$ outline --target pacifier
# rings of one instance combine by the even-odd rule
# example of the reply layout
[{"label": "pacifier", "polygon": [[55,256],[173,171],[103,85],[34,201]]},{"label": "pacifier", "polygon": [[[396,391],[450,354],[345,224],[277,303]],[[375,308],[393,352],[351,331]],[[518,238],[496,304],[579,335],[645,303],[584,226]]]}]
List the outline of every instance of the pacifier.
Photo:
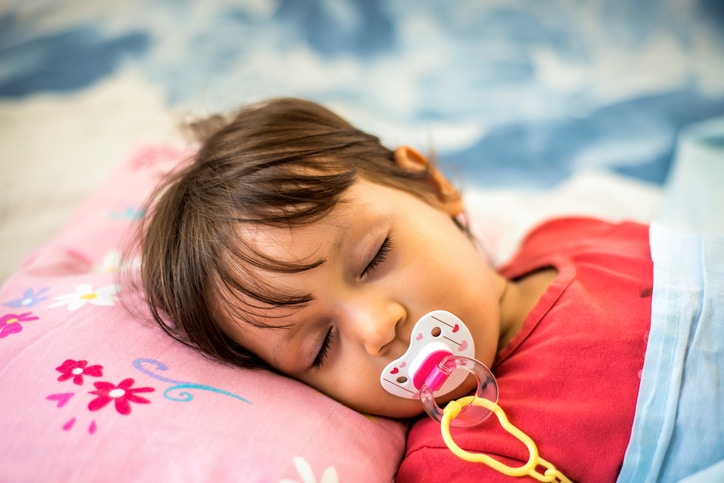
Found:
[{"label": "pacifier", "polygon": [[[391,394],[404,398],[420,400],[427,414],[441,424],[441,435],[448,448],[457,456],[467,461],[485,464],[506,475],[514,477],[529,476],[543,482],[556,481],[566,483],[572,482],[552,464],[541,457],[533,440],[509,421],[502,408],[497,404],[498,386],[494,376],[488,368],[475,358],[474,342],[470,331],[459,318],[449,312],[438,310],[424,315],[413,327],[410,344],[404,355],[385,366],[380,378],[383,388]],[[527,447],[529,454],[528,461],[520,467],[511,467],[484,453],[473,453],[463,450],[454,440],[449,427],[471,427],[481,422],[493,413],[503,428]],[[476,394],[450,401],[444,411],[437,405],[435,398],[449,393],[465,381],[469,373],[474,375],[477,381]]]},{"label": "pacifier", "polygon": [[[475,359],[474,341],[469,330],[461,320],[450,312],[439,310],[428,313],[420,318],[412,329],[410,345],[404,355],[387,365],[381,374],[380,381],[384,389],[391,394],[404,398],[420,400],[427,414],[438,422],[442,421],[443,411],[437,404],[434,398],[450,393],[463,383],[469,374],[473,374],[477,380],[477,388],[475,396],[497,403],[498,389],[495,378],[487,367]],[[453,422],[452,426],[465,427],[477,424],[485,419],[491,414],[490,410],[471,401],[460,412]]]}]

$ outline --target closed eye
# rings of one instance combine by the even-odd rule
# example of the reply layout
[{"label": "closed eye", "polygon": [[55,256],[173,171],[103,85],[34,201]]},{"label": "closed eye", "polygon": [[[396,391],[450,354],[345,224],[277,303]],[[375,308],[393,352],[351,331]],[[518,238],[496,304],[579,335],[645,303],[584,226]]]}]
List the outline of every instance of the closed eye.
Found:
[{"label": "closed eye", "polygon": [[365,268],[362,273],[362,277],[366,276],[377,268],[385,259],[389,253],[392,247],[392,243],[391,236],[388,235],[383,242],[375,255],[370,261]]},{"label": "closed eye", "polygon": [[311,366],[316,369],[321,367],[326,359],[328,355],[333,336],[333,327],[330,327],[314,360]]}]

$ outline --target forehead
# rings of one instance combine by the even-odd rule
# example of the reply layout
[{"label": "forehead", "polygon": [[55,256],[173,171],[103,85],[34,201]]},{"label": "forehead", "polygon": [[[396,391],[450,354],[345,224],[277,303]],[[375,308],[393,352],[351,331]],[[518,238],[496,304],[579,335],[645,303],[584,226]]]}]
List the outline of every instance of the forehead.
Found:
[{"label": "forehead", "polygon": [[273,260],[285,265],[309,265],[327,257],[328,249],[340,246],[351,220],[349,207],[344,203],[340,203],[329,214],[318,220],[304,225],[283,227],[264,225],[240,226],[237,232],[238,236],[255,252],[269,260]]},{"label": "forehead", "polygon": [[327,256],[326,252],[330,249],[338,249],[364,222],[368,218],[382,206],[380,200],[386,191],[395,190],[360,178],[342,195],[339,201],[331,211],[316,221],[294,226],[247,225],[240,226],[237,233],[251,248],[266,257],[284,263],[308,264]]}]

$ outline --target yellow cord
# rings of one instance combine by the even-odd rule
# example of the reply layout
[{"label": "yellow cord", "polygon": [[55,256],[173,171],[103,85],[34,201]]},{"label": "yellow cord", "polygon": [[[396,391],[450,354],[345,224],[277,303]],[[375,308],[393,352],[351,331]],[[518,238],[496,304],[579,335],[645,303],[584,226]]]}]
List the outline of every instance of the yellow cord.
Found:
[{"label": "yellow cord", "polygon": [[[550,463],[539,456],[537,447],[530,437],[524,433],[510,422],[502,409],[496,403],[486,399],[473,396],[468,396],[451,402],[444,409],[441,424],[442,437],[450,450],[457,456],[467,461],[486,464],[495,470],[509,476],[518,477],[528,475],[542,482],[559,482],[570,483],[572,482]],[[471,403],[484,407],[496,415],[502,427],[526,446],[529,452],[529,458],[527,463],[520,467],[510,467],[485,454],[468,452],[459,447],[454,441],[450,432],[450,422],[458,416],[463,407],[467,406]],[[542,474],[535,470],[539,467],[547,468]]]}]

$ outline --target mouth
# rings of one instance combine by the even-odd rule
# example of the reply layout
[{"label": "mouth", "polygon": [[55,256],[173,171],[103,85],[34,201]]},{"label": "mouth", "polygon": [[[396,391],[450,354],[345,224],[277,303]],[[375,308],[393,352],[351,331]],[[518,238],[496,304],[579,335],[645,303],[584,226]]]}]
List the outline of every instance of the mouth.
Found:
[{"label": "mouth", "polygon": [[386,391],[396,396],[409,399],[418,399],[420,390],[426,385],[438,395],[449,393],[465,381],[466,375],[459,371],[451,373],[442,373],[436,369],[442,360],[449,356],[475,357],[474,342],[470,331],[461,320],[449,312],[438,310],[424,315],[417,321],[410,333],[410,341],[404,354],[391,362],[384,368],[380,376],[380,382]]}]

